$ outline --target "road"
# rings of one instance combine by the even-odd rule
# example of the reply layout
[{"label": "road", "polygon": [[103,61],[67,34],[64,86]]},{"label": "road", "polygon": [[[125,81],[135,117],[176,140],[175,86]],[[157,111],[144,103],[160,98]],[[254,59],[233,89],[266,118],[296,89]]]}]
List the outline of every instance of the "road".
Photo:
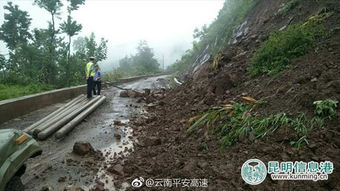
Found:
[{"label": "road", "polygon": [[[108,87],[103,89],[103,93],[107,98],[105,102],[64,138],[60,140],[51,137],[45,141],[39,141],[44,153],[41,156],[31,159],[27,163],[28,167],[25,174],[22,179],[27,191],[35,191],[43,189],[60,191],[66,188],[71,188],[80,187],[88,191],[94,184],[94,180],[98,178],[105,183],[105,188],[113,187],[114,182],[112,177],[102,170],[104,165],[108,163],[110,160],[114,160],[113,155],[115,153],[127,154],[133,150],[132,130],[127,124],[130,118],[140,116],[144,111],[142,103],[136,103],[137,99],[119,97],[120,90],[114,87]],[[36,111],[17,119],[15,119],[3,124],[1,128],[10,128],[23,129],[31,124],[47,115],[63,105],[65,103],[60,103]],[[105,156],[105,162],[99,162],[103,165],[99,165],[93,158],[87,160],[73,154],[72,151],[73,146],[76,141],[85,141],[90,143],[94,148],[103,152]],[[159,76],[142,79],[134,82],[119,85],[124,88],[129,88],[140,91],[146,88],[154,89],[167,88],[165,83],[167,76]],[[124,126],[118,126],[114,124],[115,120],[123,122]],[[115,190],[111,188],[108,190]]]}]

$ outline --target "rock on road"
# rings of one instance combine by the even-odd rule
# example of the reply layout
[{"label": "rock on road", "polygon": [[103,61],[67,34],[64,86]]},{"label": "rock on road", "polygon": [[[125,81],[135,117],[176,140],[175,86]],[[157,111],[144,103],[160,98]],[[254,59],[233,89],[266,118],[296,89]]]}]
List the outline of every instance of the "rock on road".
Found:
[{"label": "rock on road", "polygon": [[[132,131],[126,124],[131,117],[140,115],[144,111],[141,103],[137,103],[135,99],[119,97],[120,89],[113,87],[108,87],[103,90],[103,94],[108,98],[98,109],[91,114],[71,132],[67,136],[57,141],[53,136],[45,141],[39,141],[43,151],[42,155],[32,159],[27,162],[27,169],[25,174],[22,179],[27,191],[46,190],[64,190],[64,188],[73,188],[80,187],[85,190],[89,190],[94,185],[97,178],[106,183],[105,187],[112,187],[114,183],[112,177],[105,174],[98,162],[104,164],[106,160],[112,160],[112,155],[114,152],[118,153],[122,151],[132,150],[132,140],[130,140]],[[17,119],[12,120],[2,125],[1,128],[8,128],[23,129],[36,121],[40,119],[62,106],[62,102],[33,112]],[[167,88],[166,80],[168,76],[162,76],[145,78],[134,82],[132,82],[119,85],[124,88],[140,91],[147,88],[154,89]],[[84,157],[78,156],[72,153],[73,144],[78,141],[90,143],[95,149],[104,152],[105,158],[102,162],[92,158],[84,161]],[[114,124],[118,121],[123,124]]]}]

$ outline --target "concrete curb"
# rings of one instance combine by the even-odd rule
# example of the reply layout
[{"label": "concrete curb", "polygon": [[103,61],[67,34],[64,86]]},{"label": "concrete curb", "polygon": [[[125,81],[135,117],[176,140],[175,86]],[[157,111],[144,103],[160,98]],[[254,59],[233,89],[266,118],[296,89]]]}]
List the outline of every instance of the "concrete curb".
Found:
[{"label": "concrete curb", "polygon": [[[72,87],[59,89],[30,95],[17,98],[9,99],[0,101],[0,124],[23,115],[27,114],[31,112],[53,104],[59,103],[75,97],[81,94],[86,92],[86,85],[80,85],[78,86]],[[120,79],[114,82],[108,82],[108,84],[119,84],[136,81],[144,78],[160,76],[161,75],[165,75],[163,72],[162,74],[148,75]]]}]

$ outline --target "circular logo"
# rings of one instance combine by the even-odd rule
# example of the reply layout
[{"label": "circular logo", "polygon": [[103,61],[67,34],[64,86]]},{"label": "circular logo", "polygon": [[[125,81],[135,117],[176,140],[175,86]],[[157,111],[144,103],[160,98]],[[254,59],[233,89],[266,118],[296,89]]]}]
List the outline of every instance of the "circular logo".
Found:
[{"label": "circular logo", "polygon": [[137,178],[133,180],[131,184],[133,188],[134,187],[138,188],[141,187],[143,184],[144,180],[141,176],[140,178]]},{"label": "circular logo", "polygon": [[267,169],[265,165],[261,160],[255,159],[249,159],[251,160],[247,160],[242,166],[241,171],[241,175],[244,181],[249,184],[252,185],[257,185],[263,182],[265,179],[267,175]]}]

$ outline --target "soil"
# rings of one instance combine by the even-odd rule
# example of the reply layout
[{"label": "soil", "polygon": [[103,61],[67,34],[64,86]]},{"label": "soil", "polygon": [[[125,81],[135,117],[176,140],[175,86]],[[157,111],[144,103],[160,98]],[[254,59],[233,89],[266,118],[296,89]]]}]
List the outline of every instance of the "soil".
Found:
[{"label": "soil", "polygon": [[[208,187],[173,187],[169,188],[161,187],[150,188],[143,186],[135,190],[307,190],[340,190],[340,173],[337,169],[340,165],[340,131],[339,118],[329,121],[324,128],[314,130],[307,138],[309,144],[303,144],[299,150],[288,143],[296,138],[293,129],[281,127],[274,133],[260,139],[253,139],[249,137],[240,137],[237,143],[221,151],[219,137],[202,128],[188,133],[188,119],[214,106],[242,101],[241,96],[248,96],[268,102],[254,111],[263,116],[284,112],[289,116],[294,116],[303,111],[309,118],[314,112],[313,101],[330,98],[340,100],[340,35],[339,30],[323,39],[305,55],[294,60],[289,68],[276,77],[265,75],[250,77],[247,71],[253,54],[268,37],[270,32],[284,28],[289,25],[303,22],[321,10],[329,10],[335,13],[324,22],[329,31],[339,26],[340,2],[336,0],[310,1],[304,0],[286,16],[277,15],[280,6],[289,0],[259,0],[247,17],[248,32],[235,39],[236,43],[227,45],[222,52],[223,57],[217,70],[209,68],[210,62],[205,63],[200,69],[186,78],[188,80],[178,87],[164,90],[164,78],[155,77],[122,86],[142,93],[144,88],[153,89],[148,96],[135,98],[121,98],[116,88],[108,88],[104,93],[107,97],[106,103],[92,114],[63,140],[58,141],[51,139],[40,143],[46,152],[42,155],[28,162],[28,175],[23,179],[27,190],[34,190],[51,187],[55,190],[69,189],[79,187],[85,190],[112,190],[121,189],[134,190],[130,185],[135,178],[151,179],[199,179],[208,181]],[[274,181],[267,177],[261,185],[253,186],[245,183],[241,177],[241,166],[246,160],[255,158],[267,163],[271,161],[302,161],[306,162],[315,161],[319,162],[330,161],[334,163],[334,170],[326,181]],[[71,154],[75,141],[87,141],[97,150],[82,157]],[[48,111],[53,111],[57,105],[31,115],[28,120],[24,118],[10,122],[5,126],[20,128],[20,123],[26,126],[43,116]],[[336,112],[340,113],[340,106]]]},{"label": "soil", "polygon": [[[23,176],[22,180],[25,186],[25,190],[30,191],[48,190],[59,191],[81,189],[86,191],[100,188],[105,189],[114,190],[114,178],[117,174],[121,176],[122,170],[117,166],[111,164],[129,153],[133,150],[133,143],[132,130],[128,124],[129,119],[138,117],[146,111],[143,108],[144,103],[137,103],[137,99],[127,98],[121,98],[119,95],[122,90],[114,87],[104,87],[102,92],[106,97],[105,102],[91,114],[80,124],[64,138],[57,140],[53,136],[44,141],[38,141],[43,151],[42,155],[28,160],[26,172]],[[60,103],[36,111],[16,119],[10,121],[1,125],[1,128],[13,128],[22,130],[60,107],[66,103]],[[133,89],[144,93],[144,88],[153,90],[167,87],[167,82],[168,76],[159,76],[155,77],[146,78],[133,82],[121,84],[118,86],[128,89]]]},{"label": "soil", "polygon": [[[340,133],[339,118],[329,121],[324,128],[314,130],[308,137],[309,144],[304,144],[299,150],[288,143],[296,137],[291,129],[281,128],[273,134],[261,139],[243,138],[236,144],[221,151],[219,138],[202,128],[196,131],[188,132],[188,120],[202,111],[214,106],[241,101],[243,95],[265,100],[269,103],[257,109],[258,114],[264,116],[284,112],[289,116],[295,116],[302,111],[308,116],[312,116],[314,111],[313,101],[330,98],[340,100],[340,33],[336,32],[323,39],[305,55],[293,61],[290,68],[275,77],[265,75],[254,77],[249,76],[247,69],[251,62],[250,58],[263,41],[267,39],[271,31],[279,29],[289,24],[296,24],[304,21],[321,10],[334,10],[334,15],[327,19],[325,25],[329,31],[339,25],[340,2],[332,0],[320,1],[300,1],[299,6],[286,16],[278,16],[277,12],[282,3],[288,1],[260,0],[247,17],[249,32],[237,39],[237,43],[228,45],[223,52],[224,57],[221,62],[219,70],[212,70],[206,66],[212,63],[207,63],[195,73],[190,75],[188,80],[181,86],[164,92],[153,101],[153,107],[149,107],[145,118],[131,121],[134,134],[138,139],[134,152],[124,159],[124,175],[119,181],[131,183],[137,177],[157,179],[191,179],[196,178],[208,180],[209,184],[208,188],[173,188],[156,187],[150,188],[143,186],[137,190],[269,190],[340,190],[340,171],[336,169],[340,164]],[[274,181],[269,178],[259,185],[253,186],[245,183],[241,177],[241,167],[244,162],[254,158],[259,159],[266,163],[270,161],[302,161],[306,162],[315,161],[319,162],[330,161],[334,163],[335,170],[326,181]]]}]

